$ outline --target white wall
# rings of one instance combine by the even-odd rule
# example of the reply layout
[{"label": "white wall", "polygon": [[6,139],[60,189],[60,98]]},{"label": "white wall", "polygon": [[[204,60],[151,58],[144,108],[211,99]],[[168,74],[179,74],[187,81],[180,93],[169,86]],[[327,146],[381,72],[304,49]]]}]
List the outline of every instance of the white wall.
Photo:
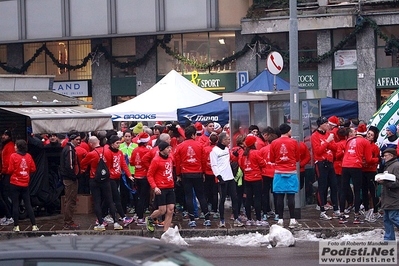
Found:
[{"label": "white wall", "polygon": [[103,35],[108,34],[108,20],[107,1],[101,0],[70,0],[70,14],[71,36],[84,36]]},{"label": "white wall", "polygon": [[207,29],[207,11],[206,13],[207,0],[165,0],[165,30],[168,31],[182,30],[199,29]]},{"label": "white wall", "polygon": [[4,1],[0,2],[0,41],[13,40],[18,40],[18,10],[17,1]]},{"label": "white wall", "polygon": [[143,32],[156,32],[156,8],[155,1],[145,0],[116,0],[116,15],[117,33],[122,34],[136,32],[138,33]]},{"label": "white wall", "polygon": [[26,31],[27,39],[47,38],[56,37],[62,37],[62,26],[61,5],[61,1],[47,0],[36,0],[34,1],[26,1]]}]

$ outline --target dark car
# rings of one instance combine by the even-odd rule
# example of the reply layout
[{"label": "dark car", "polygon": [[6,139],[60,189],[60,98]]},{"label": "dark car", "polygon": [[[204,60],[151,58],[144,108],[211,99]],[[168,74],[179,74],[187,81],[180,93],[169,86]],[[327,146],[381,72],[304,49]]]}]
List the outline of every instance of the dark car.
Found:
[{"label": "dark car", "polygon": [[63,236],[31,238],[24,238],[0,241],[0,265],[15,266],[51,266],[55,265],[60,266],[70,266],[117,265],[121,265],[125,266],[130,265],[200,265],[202,266],[213,265],[203,259],[182,247],[172,244],[166,243],[160,240],[133,236],[105,235],[85,236]]}]

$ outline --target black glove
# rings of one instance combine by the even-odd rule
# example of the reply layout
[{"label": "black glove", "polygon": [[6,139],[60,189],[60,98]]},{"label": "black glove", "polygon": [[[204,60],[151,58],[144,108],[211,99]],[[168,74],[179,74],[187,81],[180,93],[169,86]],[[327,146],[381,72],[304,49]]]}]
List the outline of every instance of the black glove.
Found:
[{"label": "black glove", "polygon": [[232,154],[236,157],[239,157],[238,150],[238,149],[234,151],[233,152]]},{"label": "black glove", "polygon": [[223,180],[221,175],[218,175],[217,178],[219,180],[219,184],[225,184],[225,181]]}]

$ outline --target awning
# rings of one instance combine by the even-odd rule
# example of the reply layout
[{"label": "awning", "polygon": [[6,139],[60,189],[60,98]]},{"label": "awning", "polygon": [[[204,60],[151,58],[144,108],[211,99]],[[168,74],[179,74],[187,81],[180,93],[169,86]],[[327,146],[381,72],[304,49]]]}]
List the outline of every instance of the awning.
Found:
[{"label": "awning", "polygon": [[111,115],[95,110],[79,106],[71,106],[67,107],[0,107],[0,109],[30,118],[33,133],[37,134],[40,133],[64,133],[72,130],[76,130],[80,132],[87,132],[101,130],[109,130],[113,129]]}]

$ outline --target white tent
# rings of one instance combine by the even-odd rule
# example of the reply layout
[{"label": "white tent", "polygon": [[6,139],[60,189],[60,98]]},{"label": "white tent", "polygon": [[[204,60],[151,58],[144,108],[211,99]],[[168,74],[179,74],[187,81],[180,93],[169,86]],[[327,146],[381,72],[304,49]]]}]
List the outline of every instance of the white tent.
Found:
[{"label": "white tent", "polygon": [[197,86],[172,69],[168,74],[152,87],[150,89],[134,98],[123,103],[100,110],[105,113],[112,115],[112,121],[177,121],[177,109],[190,107],[203,104],[222,97]]}]

